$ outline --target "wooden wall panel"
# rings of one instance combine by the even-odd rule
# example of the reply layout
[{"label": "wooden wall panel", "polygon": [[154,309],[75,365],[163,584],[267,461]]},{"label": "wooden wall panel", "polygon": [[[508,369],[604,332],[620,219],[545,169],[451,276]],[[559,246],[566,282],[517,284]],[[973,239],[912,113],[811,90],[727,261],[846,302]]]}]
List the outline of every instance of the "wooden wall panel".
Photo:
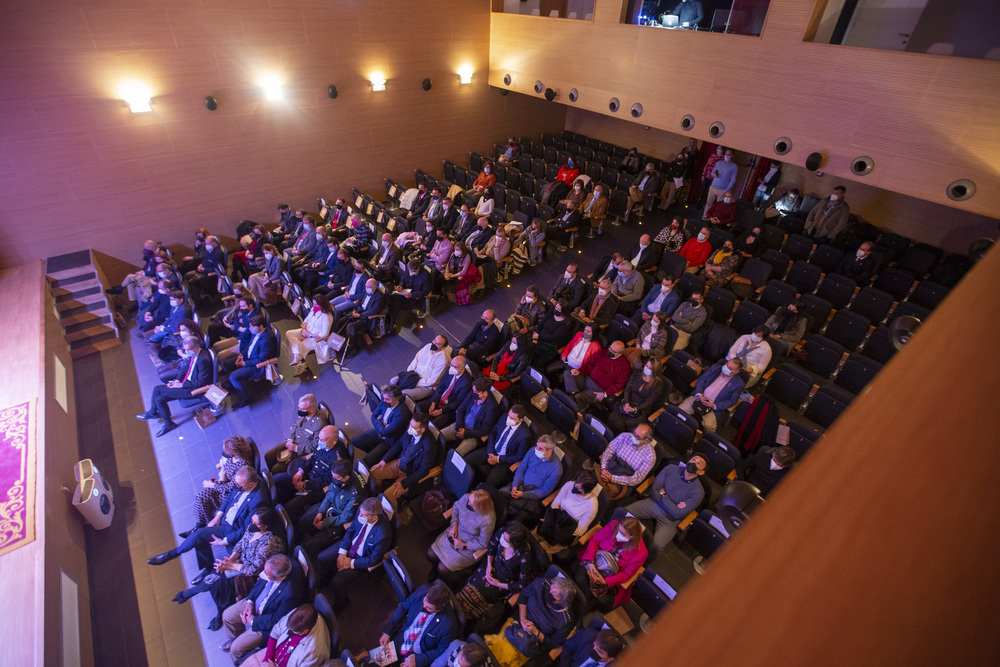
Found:
[{"label": "wooden wall panel", "polygon": [[[795,147],[785,159],[801,166],[814,150],[827,154],[826,173],[978,214],[996,216],[1000,204],[1000,132],[989,131],[1000,105],[1000,66],[998,62],[885,51],[802,42],[810,28],[815,3],[798,0],[772,0],[761,38],[712,33],[660,30],[618,23],[624,0],[596,0],[595,21],[554,21],[543,18],[499,13],[492,14],[490,81],[502,87],[505,73],[513,76],[511,89],[536,97],[531,88],[537,78],[561,94],[556,101],[568,105],[564,93],[576,86],[581,98],[572,106],[641,125],[679,132],[681,118],[690,112],[697,120],[691,136],[708,140],[708,126],[718,119],[726,124],[725,142],[747,152],[771,156],[773,140],[789,135]],[[978,193],[966,202],[956,203],[946,197],[947,184],[962,177],[974,180]],[[849,173],[852,159],[865,154],[875,159],[876,169],[862,179]],[[644,116],[634,122],[627,112],[635,101],[644,104]],[[616,115],[607,110],[610,96],[619,96],[623,107]],[[566,60],[567,52],[580,56]]]},{"label": "wooden wall panel", "polygon": [[[414,166],[440,174],[442,158],[465,161],[470,150],[489,151],[510,133],[532,135],[564,128],[566,107],[516,95],[505,97],[488,85],[490,15],[488,3],[326,0],[156,0],[83,0],[10,0],[0,11],[0,120],[0,219],[7,241],[0,253],[0,267],[89,247],[132,262],[142,241],[150,237],[173,243],[188,241],[197,225],[231,236],[239,219],[273,220],[278,201],[312,209],[317,196],[335,197],[356,186],[379,193],[387,175],[411,183]],[[128,79],[144,80],[153,91],[152,114],[131,114],[115,92],[119,84]],[[258,81],[269,71],[284,77],[286,100],[266,103]],[[58,222],[40,230],[29,224],[39,211],[56,208]],[[373,93],[367,77],[378,68],[389,78],[385,93]],[[473,84],[460,87],[456,69],[467,61],[475,68]],[[210,113],[203,105],[206,94],[218,98],[219,110]],[[338,85],[339,97],[331,101],[325,91],[330,84]],[[426,76],[434,82],[428,93],[419,86]]]}]

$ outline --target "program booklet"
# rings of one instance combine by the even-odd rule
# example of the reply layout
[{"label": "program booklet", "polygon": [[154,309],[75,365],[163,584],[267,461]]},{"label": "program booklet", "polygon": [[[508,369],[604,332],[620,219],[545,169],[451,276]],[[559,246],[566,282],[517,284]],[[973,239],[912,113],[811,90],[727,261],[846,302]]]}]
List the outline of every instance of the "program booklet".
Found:
[{"label": "program booklet", "polygon": [[398,658],[395,647],[394,642],[389,642],[384,647],[380,646],[373,649],[369,652],[369,657],[381,667],[385,667],[396,662]]}]

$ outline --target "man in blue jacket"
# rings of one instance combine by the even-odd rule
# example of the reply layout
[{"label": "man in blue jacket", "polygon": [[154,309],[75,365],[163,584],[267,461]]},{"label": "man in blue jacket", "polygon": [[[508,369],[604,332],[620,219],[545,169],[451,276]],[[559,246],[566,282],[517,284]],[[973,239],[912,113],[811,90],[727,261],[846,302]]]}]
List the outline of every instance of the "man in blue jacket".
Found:
[{"label": "man in blue jacket", "polygon": [[355,448],[367,452],[384,442],[392,443],[405,432],[412,416],[411,412],[402,398],[402,392],[397,385],[386,385],[380,395],[371,385],[366,385],[365,395],[362,399],[362,403],[366,403],[372,412],[371,419],[373,428],[365,431],[353,438],[353,444]]},{"label": "man in blue jacket", "polygon": [[332,605],[335,612],[340,613],[349,603],[348,590],[355,582],[362,583],[374,578],[374,573],[382,564],[382,560],[391,548],[393,528],[390,518],[386,515],[378,498],[369,498],[361,504],[357,516],[338,545],[321,552],[317,560],[319,568],[325,577],[332,576],[330,585],[333,598]]},{"label": "man in blue jacket", "polygon": [[184,293],[177,288],[168,294],[169,309],[164,320],[160,323],[144,333],[144,337],[149,345],[151,351],[158,354],[160,352],[162,340],[169,335],[178,333],[180,324],[186,319],[190,319],[192,315],[189,304],[184,297]]},{"label": "man in blue jacket", "polygon": [[460,355],[452,357],[447,374],[439,383],[431,396],[416,403],[417,410],[428,413],[432,423],[439,429],[443,429],[453,423],[458,409],[472,390],[473,379],[471,375],[466,372],[467,364],[466,358]]},{"label": "man in blue jacket", "polygon": [[359,352],[364,346],[364,336],[372,329],[375,318],[386,314],[387,310],[386,296],[377,280],[371,278],[366,282],[365,295],[355,309],[346,319],[346,334],[349,346],[348,355]]},{"label": "man in blue jacket", "polygon": [[161,565],[192,549],[196,551],[197,563],[202,570],[194,583],[198,583],[210,572],[214,562],[212,546],[231,546],[236,544],[249,527],[251,517],[255,509],[263,502],[257,473],[251,466],[244,466],[237,471],[234,477],[237,488],[228,494],[222,505],[208,525],[197,529],[189,533],[178,547],[150,558],[146,561],[152,565]]},{"label": "man in blue jacket", "polygon": [[738,357],[727,361],[722,359],[703,373],[698,379],[693,394],[683,401],[678,407],[686,413],[700,419],[704,429],[708,431],[716,431],[719,422],[728,410],[736,405],[745,386],[745,381],[741,375],[742,362]]},{"label": "man in blue jacket", "polygon": [[223,624],[228,639],[221,647],[223,651],[228,651],[237,666],[249,654],[265,645],[272,629],[280,619],[297,607],[305,600],[301,577],[294,569],[290,557],[278,553],[267,560],[262,574],[251,590],[247,598],[232,605],[223,612]]},{"label": "man in blue jacket", "polygon": [[424,311],[426,298],[430,291],[430,273],[424,270],[420,262],[412,259],[407,265],[407,269],[402,275],[399,283],[394,293],[389,297],[389,323],[391,327],[395,325],[401,311]]},{"label": "man in blue jacket", "polygon": [[453,605],[452,594],[444,583],[439,580],[430,585],[425,584],[415,591],[396,608],[379,640],[381,647],[393,642],[401,667],[427,667],[438,658],[457,636],[459,629]]},{"label": "man in blue jacket", "polygon": [[663,279],[658,289],[651,289],[644,298],[641,304],[640,311],[643,321],[649,321],[656,312],[663,312],[669,320],[682,301],[682,294],[676,289],[676,279],[671,275],[667,275]]},{"label": "man in blue jacket", "polygon": [[240,399],[231,406],[233,410],[239,409],[249,404],[248,383],[265,378],[265,370],[268,360],[277,358],[278,354],[277,342],[273,334],[266,326],[266,319],[261,315],[255,315],[249,319],[249,330],[250,336],[247,341],[241,341],[239,346],[240,352],[235,361],[237,368],[230,374],[228,379]]},{"label": "man in blue jacket", "polygon": [[515,405],[509,410],[505,421],[498,421],[489,435],[486,447],[476,449],[464,457],[469,465],[474,467],[478,481],[482,481],[495,488],[501,488],[513,479],[514,473],[510,467],[520,463],[533,445],[533,435],[529,426],[524,420],[527,410],[521,405]]},{"label": "man in blue jacket", "polygon": [[536,444],[524,457],[514,476],[513,482],[500,490],[511,498],[507,514],[507,520],[515,520],[533,527],[540,517],[542,509],[541,501],[556,489],[561,473],[561,464],[554,452],[556,442],[550,435],[542,435],[537,440]]},{"label": "man in blue jacket", "polygon": [[500,406],[492,392],[492,380],[486,377],[480,377],[473,382],[472,391],[458,408],[454,424],[442,430],[441,434],[446,442],[460,440],[456,450],[458,454],[463,456],[477,447],[486,443],[490,432],[499,419],[501,413]]},{"label": "man in blue jacket", "polygon": [[365,463],[370,464],[371,474],[380,482],[393,482],[384,492],[385,496],[395,500],[402,498],[409,499],[414,496],[419,481],[426,476],[434,464],[436,457],[437,444],[428,427],[428,416],[424,413],[417,413],[411,420],[407,432],[388,447],[384,443],[372,451],[365,459]]}]

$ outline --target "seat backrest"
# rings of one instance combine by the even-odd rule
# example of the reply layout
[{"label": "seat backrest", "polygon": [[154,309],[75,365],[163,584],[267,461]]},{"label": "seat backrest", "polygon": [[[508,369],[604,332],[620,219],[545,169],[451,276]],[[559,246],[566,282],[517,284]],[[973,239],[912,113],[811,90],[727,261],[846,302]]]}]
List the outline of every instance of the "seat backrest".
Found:
[{"label": "seat backrest", "polygon": [[766,310],[770,313],[775,311],[780,307],[788,304],[795,300],[796,294],[796,288],[788,283],[777,280],[770,280],[759,296],[758,303]]},{"label": "seat backrest", "polygon": [[461,455],[453,449],[446,453],[443,469],[443,485],[447,491],[453,495],[456,499],[469,492],[472,487],[474,474],[472,467],[468,465]]},{"label": "seat backrest", "polygon": [[772,265],[765,261],[751,257],[747,259],[743,266],[739,271],[739,275],[750,282],[752,288],[756,289],[762,286],[769,280],[773,270]]},{"label": "seat backrest", "polygon": [[799,294],[811,293],[815,290],[824,270],[819,266],[812,263],[799,261],[794,264],[785,279],[786,282],[794,287]]},{"label": "seat backrest", "polygon": [[668,458],[675,457],[686,452],[691,446],[699,429],[699,424],[695,419],[675,406],[667,406],[654,424],[654,433],[658,440],[663,444]]},{"label": "seat backrest", "polygon": [[764,247],[768,249],[779,250],[782,245],[783,245],[785,233],[778,225],[768,224],[763,226],[762,230],[764,239]]},{"label": "seat backrest", "polygon": [[794,364],[786,363],[778,367],[770,379],[765,390],[765,394],[775,400],[797,411],[807,398],[812,386],[811,380],[798,368]]},{"label": "seat backrest", "polygon": [[674,388],[683,393],[687,393],[688,390],[696,380],[698,376],[698,371],[687,363],[695,360],[695,357],[686,351],[680,350],[674,352],[667,360],[663,369],[665,377],[670,380]]},{"label": "seat backrest", "polygon": [[873,331],[864,345],[862,351],[865,356],[878,362],[884,364],[888,362],[897,351],[895,346],[892,341],[888,327],[883,326],[877,328]]},{"label": "seat backrest", "polygon": [[902,302],[890,313],[886,320],[886,325],[890,324],[897,318],[904,315],[914,317],[923,322],[931,313],[930,309],[922,307],[912,302]]},{"label": "seat backrest", "polygon": [[401,602],[410,596],[414,590],[413,581],[408,571],[395,552],[388,552],[386,559],[386,564],[385,571],[388,579],[399,602]]},{"label": "seat backrest", "polygon": [[873,287],[865,287],[859,292],[850,305],[849,310],[864,316],[874,323],[878,323],[882,321],[892,306],[893,302],[893,295]]},{"label": "seat backrest", "polygon": [[658,269],[666,275],[672,275],[676,279],[683,275],[685,269],[688,261],[677,253],[668,251],[662,254]]},{"label": "seat backrest", "polygon": [[803,368],[823,379],[829,378],[839,365],[845,351],[844,345],[820,335],[810,335],[805,341],[804,345],[805,357],[797,362]]},{"label": "seat backrest", "polygon": [[758,326],[763,325],[770,316],[770,312],[764,307],[759,304],[746,301],[742,301],[734,312],[730,324],[739,336],[751,333]]},{"label": "seat backrest", "polygon": [[580,423],[579,432],[577,438],[577,444],[586,456],[595,461],[603,454],[608,445],[608,439],[602,432],[591,423]]},{"label": "seat backrest", "polygon": [[825,277],[816,290],[816,296],[830,302],[833,308],[840,309],[847,306],[853,296],[856,285],[855,281],[839,274],[833,273],[829,273]]},{"label": "seat backrest", "polygon": [[810,238],[797,234],[790,234],[782,247],[782,251],[787,254],[795,261],[807,259],[812,251],[813,242]]},{"label": "seat backrest", "polygon": [[907,300],[916,305],[933,310],[948,295],[950,288],[927,280],[919,282],[909,296]]},{"label": "seat backrest", "polygon": [[900,301],[906,298],[915,281],[914,273],[896,268],[890,267],[882,270],[873,282],[873,287],[878,289],[891,295],[895,300]]},{"label": "seat backrest", "polygon": [[708,560],[726,541],[725,536],[708,522],[710,521],[700,514],[688,527],[684,534],[684,543],[704,558]]},{"label": "seat backrest", "polygon": [[826,337],[841,344],[849,351],[855,350],[864,340],[870,326],[870,321],[862,315],[846,310],[839,310],[830,321],[825,332]]},{"label": "seat backrest", "polygon": [[706,286],[706,280],[702,277],[696,274],[690,273],[681,273],[678,277],[677,287],[685,293],[689,295],[695,292],[704,293]]},{"label": "seat backrest", "polygon": [[845,252],[841,249],[829,244],[824,244],[817,247],[810,258],[810,262],[822,268],[823,272],[828,273],[836,271],[844,257]]},{"label": "seat backrest", "polygon": [[760,260],[766,262],[771,265],[772,270],[770,275],[779,280],[785,279],[791,259],[788,255],[775,249],[768,248],[761,255]]},{"label": "seat backrest", "polygon": [[821,387],[809,404],[804,413],[805,417],[825,428],[829,427],[850,403],[853,398],[851,394],[842,388],[832,384]]},{"label": "seat backrest", "polygon": [[336,655],[339,649],[339,628],[331,602],[322,592],[316,595],[313,604],[317,611],[323,618],[327,625],[330,636],[330,655]]},{"label": "seat backrest", "polygon": [[792,421],[787,424],[789,431],[789,439],[788,444],[796,453],[799,461],[819,438],[820,434],[804,424]]},{"label": "seat backrest", "polygon": [[859,353],[853,353],[847,359],[834,381],[836,385],[856,395],[861,392],[882,367],[882,364]]},{"label": "seat backrest", "polygon": [[723,324],[727,323],[734,309],[737,298],[730,290],[720,286],[711,286],[705,296],[705,303],[711,307],[712,311],[712,319],[716,322]]}]

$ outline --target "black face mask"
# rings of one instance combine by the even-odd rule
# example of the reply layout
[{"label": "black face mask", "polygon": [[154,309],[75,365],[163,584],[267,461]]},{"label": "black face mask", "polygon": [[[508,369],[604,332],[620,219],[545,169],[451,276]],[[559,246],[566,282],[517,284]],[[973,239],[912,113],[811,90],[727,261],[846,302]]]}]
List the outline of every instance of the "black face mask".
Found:
[{"label": "black face mask", "polygon": [[596,650],[592,650],[589,655],[595,662],[602,662],[602,658],[601,657],[597,652]]},{"label": "black face mask", "polygon": [[433,353],[434,352],[440,351],[440,347],[436,344],[435,343],[431,343],[430,345],[430,349]]},{"label": "black face mask", "polygon": [[697,474],[699,470],[698,465],[693,461],[689,461],[686,465],[687,472],[693,474]]},{"label": "black face mask", "polygon": [[251,525],[248,529],[248,531],[254,533],[261,532],[261,530],[259,526],[255,525]]},{"label": "black face mask", "polygon": [[298,416],[303,417],[305,417],[309,415],[308,411],[300,409],[296,412],[298,412]]},{"label": "black face mask", "polygon": [[576,495],[583,495],[583,491],[577,487],[573,487],[570,492]]},{"label": "black face mask", "polygon": [[336,208],[338,209],[342,209],[343,208],[343,204],[338,204],[340,203],[336,204]]}]

